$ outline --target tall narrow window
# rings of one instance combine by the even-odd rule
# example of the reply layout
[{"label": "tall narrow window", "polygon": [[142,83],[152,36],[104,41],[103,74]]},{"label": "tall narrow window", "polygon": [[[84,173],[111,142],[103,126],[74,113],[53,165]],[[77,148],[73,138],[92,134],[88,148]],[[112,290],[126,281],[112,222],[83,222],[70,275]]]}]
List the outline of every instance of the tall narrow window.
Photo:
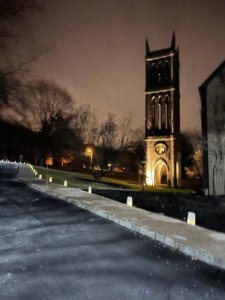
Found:
[{"label": "tall narrow window", "polygon": [[166,101],[165,103],[165,129],[169,128],[168,127],[168,105]]},{"label": "tall narrow window", "polygon": [[162,83],[163,68],[162,63],[160,62],[158,63],[157,76],[157,82],[158,84]]},{"label": "tall narrow window", "polygon": [[161,129],[162,129],[162,98],[160,95],[158,102],[158,128]]},{"label": "tall narrow window", "polygon": [[156,125],[155,124],[155,97],[152,97],[151,102],[152,100],[152,106],[151,104],[152,108],[152,124]]},{"label": "tall narrow window", "polygon": [[155,63],[152,63],[150,71],[150,86],[153,87],[155,86],[156,80],[156,72],[157,74]]},{"label": "tall narrow window", "polygon": [[165,129],[168,129],[169,127],[169,97],[170,96],[166,95],[165,100]]},{"label": "tall narrow window", "polygon": [[169,83],[171,79],[170,68],[170,66],[168,60],[166,60],[164,66],[164,79],[166,83]]},{"label": "tall narrow window", "polygon": [[151,98],[150,100],[148,96],[146,110],[146,126],[148,130],[150,130],[152,126],[152,111]]}]

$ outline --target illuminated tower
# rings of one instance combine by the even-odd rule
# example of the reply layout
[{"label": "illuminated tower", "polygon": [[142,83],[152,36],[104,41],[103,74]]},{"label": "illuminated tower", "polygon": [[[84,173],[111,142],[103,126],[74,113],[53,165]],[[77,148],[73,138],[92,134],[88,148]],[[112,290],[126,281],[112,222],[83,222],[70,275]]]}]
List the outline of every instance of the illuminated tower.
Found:
[{"label": "illuminated tower", "polygon": [[180,122],[180,112],[179,73],[179,51],[175,43],[175,34],[173,34],[170,48],[154,51],[150,51],[148,42],[146,39],[146,55],[145,59],[146,63],[146,88],[145,92],[146,98],[146,106],[145,110],[146,114],[145,130],[146,140],[146,185],[159,186],[161,185],[175,187],[180,185],[180,153],[179,144]]}]

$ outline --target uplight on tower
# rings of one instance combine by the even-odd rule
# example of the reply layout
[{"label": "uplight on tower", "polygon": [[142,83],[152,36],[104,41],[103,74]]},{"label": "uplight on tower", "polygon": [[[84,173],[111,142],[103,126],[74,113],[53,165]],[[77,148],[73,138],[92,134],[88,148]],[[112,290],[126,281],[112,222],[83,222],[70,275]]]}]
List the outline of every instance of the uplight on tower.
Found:
[{"label": "uplight on tower", "polygon": [[146,173],[146,184],[149,186],[153,186],[154,185],[154,181],[153,172],[150,168],[147,168]]}]

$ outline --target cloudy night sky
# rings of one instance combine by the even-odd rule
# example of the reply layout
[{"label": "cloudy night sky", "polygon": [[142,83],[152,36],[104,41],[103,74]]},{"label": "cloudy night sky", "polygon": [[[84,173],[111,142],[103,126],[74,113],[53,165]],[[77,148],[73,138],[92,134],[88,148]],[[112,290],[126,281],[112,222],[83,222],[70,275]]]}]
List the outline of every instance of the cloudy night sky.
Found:
[{"label": "cloudy night sky", "polygon": [[198,91],[198,87],[218,66],[225,58],[225,0],[96,0],[47,0],[43,11],[39,14],[33,15],[23,29],[24,37],[16,48],[17,54],[24,56],[35,49],[49,48],[47,52],[40,57],[32,66],[34,78],[43,78],[55,81],[70,92],[78,105],[90,103],[95,109],[99,119],[104,118],[108,112],[119,115],[128,110],[134,111],[136,115],[135,126],[144,125],[145,83],[145,38],[148,38],[151,50],[170,47],[173,29],[176,33],[176,39],[180,52],[181,130],[200,128],[200,99]]}]

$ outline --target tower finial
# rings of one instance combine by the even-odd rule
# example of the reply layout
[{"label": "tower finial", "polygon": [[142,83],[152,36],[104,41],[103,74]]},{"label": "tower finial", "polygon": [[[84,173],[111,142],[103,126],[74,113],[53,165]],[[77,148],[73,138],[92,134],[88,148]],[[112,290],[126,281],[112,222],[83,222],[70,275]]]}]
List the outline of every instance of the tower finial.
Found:
[{"label": "tower finial", "polygon": [[171,47],[174,51],[175,50],[176,42],[175,31],[173,31],[171,43]]},{"label": "tower finial", "polygon": [[147,38],[146,39],[146,56],[150,53],[150,49],[149,44]]}]

